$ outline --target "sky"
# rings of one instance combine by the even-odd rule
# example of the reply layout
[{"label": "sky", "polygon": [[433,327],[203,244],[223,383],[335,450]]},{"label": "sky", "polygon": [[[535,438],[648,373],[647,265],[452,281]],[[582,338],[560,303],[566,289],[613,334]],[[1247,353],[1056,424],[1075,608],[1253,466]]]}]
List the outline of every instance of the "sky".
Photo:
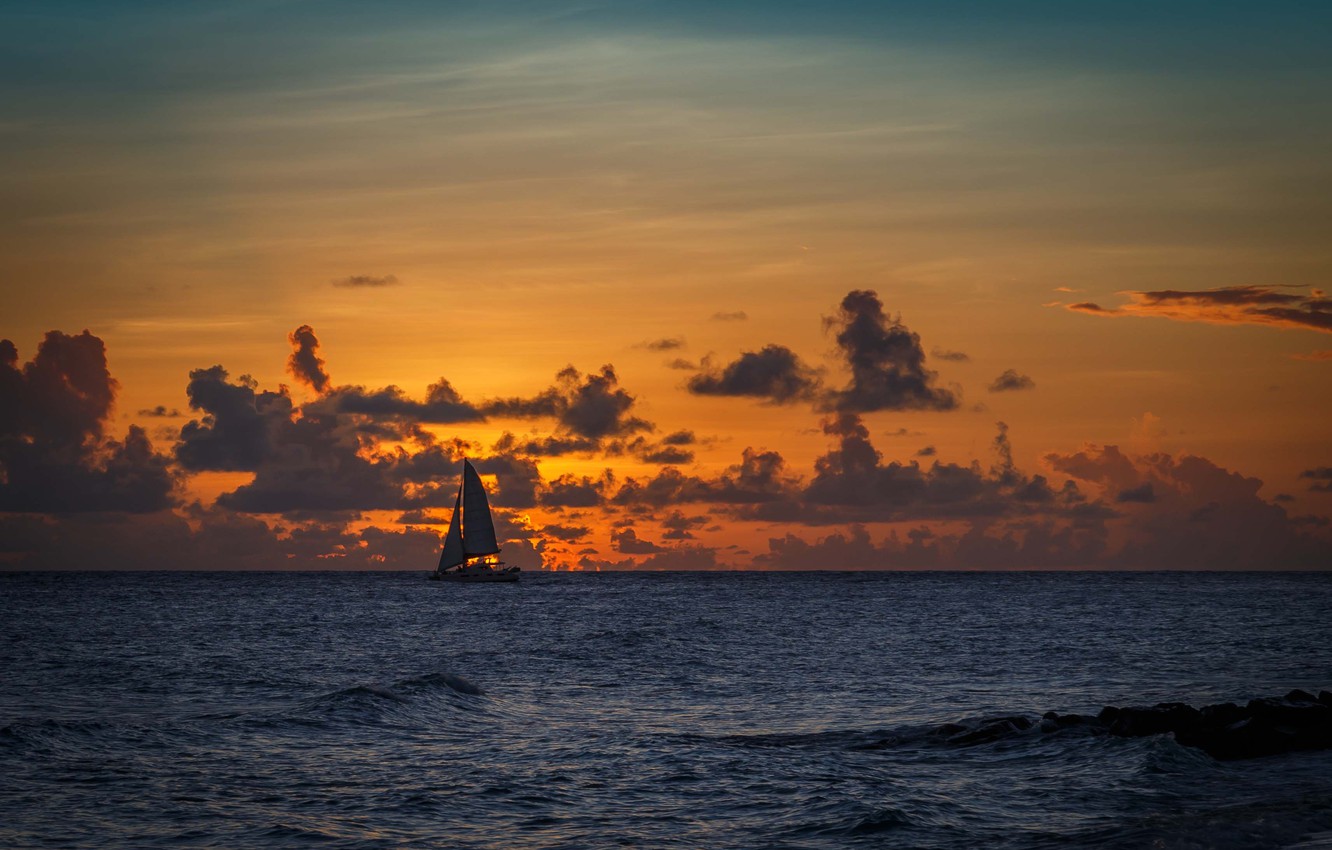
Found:
[{"label": "sky", "polygon": [[0,569],[432,569],[467,456],[488,484],[507,561],[529,569],[1303,569],[1332,565],[1332,158],[1332,7],[1319,3],[640,2],[359,3],[0,2]]}]

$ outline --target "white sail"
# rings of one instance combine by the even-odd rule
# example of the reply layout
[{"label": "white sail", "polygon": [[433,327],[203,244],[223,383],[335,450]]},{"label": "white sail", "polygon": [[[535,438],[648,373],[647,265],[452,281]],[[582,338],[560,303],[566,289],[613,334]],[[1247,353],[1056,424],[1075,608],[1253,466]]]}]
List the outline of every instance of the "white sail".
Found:
[{"label": "white sail", "polygon": [[465,459],[463,481],[460,493],[462,502],[462,548],[468,558],[494,554],[500,551],[486,494],[480,478],[473,466]]},{"label": "white sail", "polygon": [[455,507],[443,547],[439,563],[438,570],[443,571],[464,562],[466,558],[466,554],[464,550],[462,534],[462,495],[461,489],[455,501]]}]

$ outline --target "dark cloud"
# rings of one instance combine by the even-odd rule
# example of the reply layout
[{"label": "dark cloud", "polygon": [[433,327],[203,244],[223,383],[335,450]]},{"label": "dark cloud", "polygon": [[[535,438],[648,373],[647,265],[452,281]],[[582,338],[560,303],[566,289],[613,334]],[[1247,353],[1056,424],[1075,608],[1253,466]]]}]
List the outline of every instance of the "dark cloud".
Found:
[{"label": "dark cloud", "polygon": [[1242,285],[1195,291],[1179,290],[1136,291],[1125,292],[1131,301],[1116,308],[1108,309],[1091,302],[1066,305],[1070,310],[1105,316],[1155,316],[1182,321],[1198,321],[1219,324],[1255,324],[1332,333],[1332,300],[1317,288],[1304,293],[1291,292],[1304,287],[1285,287]]},{"label": "dark cloud", "polygon": [[613,486],[614,478],[608,469],[601,477],[596,479],[585,476],[563,475],[548,482],[539,495],[539,501],[543,506],[559,508],[583,508],[600,506],[605,500],[605,493],[608,487]]},{"label": "dark cloud", "polygon": [[123,441],[104,437],[104,426],[111,414],[118,385],[110,373],[102,340],[86,331],[73,337],[54,330],[46,334],[33,359],[20,368],[17,347],[9,340],[0,340],[0,512],[66,513],[112,511],[141,513],[161,510],[173,504],[177,482],[165,457],[155,453],[143,429],[131,425]]},{"label": "dark cloud", "polygon": [[683,358],[676,358],[666,363],[667,368],[684,371],[695,371],[700,368],[698,364]]},{"label": "dark cloud", "polygon": [[732,322],[733,321],[743,321],[748,319],[747,313],[743,311],[732,311],[730,312],[720,311],[713,314],[710,318],[714,321]]},{"label": "dark cloud", "polygon": [[953,362],[970,362],[970,357],[966,353],[958,351],[944,350],[936,347],[931,350],[931,356],[936,359]]},{"label": "dark cloud", "polygon": [[1155,492],[1152,483],[1149,481],[1135,487],[1122,490],[1115,497],[1117,502],[1127,502],[1150,503],[1155,501]]},{"label": "dark cloud", "polygon": [[360,386],[341,386],[330,390],[321,404],[321,409],[330,409],[339,413],[356,414],[378,419],[391,418],[426,424],[447,424],[485,420],[484,416],[473,404],[464,401],[447,379],[442,378],[428,387],[425,401],[417,401],[408,397],[404,391],[393,385],[379,389],[369,390]]},{"label": "dark cloud", "polygon": [[665,435],[660,441],[662,445],[678,446],[693,445],[697,443],[697,439],[693,430],[683,429]]},{"label": "dark cloud", "polygon": [[1299,477],[1302,479],[1307,479],[1313,482],[1309,487],[1309,491],[1332,493],[1332,467],[1319,467],[1302,471]]},{"label": "dark cloud", "polygon": [[784,404],[811,399],[820,385],[816,371],[803,363],[795,353],[785,346],[769,344],[757,352],[745,352],[736,360],[719,369],[713,368],[706,357],[703,363],[702,372],[689,378],[686,384],[688,391],[697,395],[741,396],[761,399],[770,404]]},{"label": "dark cloud", "polygon": [[257,382],[245,375],[233,383],[228,380],[228,373],[220,364],[204,369],[190,371],[186,391],[191,409],[202,412],[202,419],[189,421],[181,430],[176,456],[182,467],[192,471],[253,471],[274,453],[274,433],[291,423],[294,406],[284,387],[277,392],[259,391]]},{"label": "dark cloud", "polygon": [[682,540],[694,539],[693,529],[706,527],[711,521],[710,517],[704,515],[688,516],[675,509],[660,521],[664,530],[663,539]]},{"label": "dark cloud", "polygon": [[184,415],[180,411],[174,408],[169,409],[164,405],[158,405],[153,408],[139,410],[137,415],[150,418],[178,418]]},{"label": "dark cloud", "polygon": [[694,458],[694,452],[675,446],[660,446],[647,449],[638,456],[643,462],[663,465],[680,464],[692,462]]},{"label": "dark cloud", "polygon": [[1153,497],[1150,503],[1116,502],[1123,514],[1116,522],[1126,542],[1100,561],[1104,566],[1145,569],[1264,569],[1278,564],[1285,568],[1325,566],[1332,558],[1332,545],[1286,514],[1285,509],[1258,496],[1263,482],[1225,469],[1202,457],[1159,454],[1131,458],[1112,446],[1086,448],[1073,454],[1047,454],[1045,460],[1056,470],[1110,491],[1124,492],[1150,485]]},{"label": "dark cloud", "polygon": [[432,530],[417,528],[352,530],[342,523],[269,524],[248,515],[194,506],[182,516],[168,510],[142,515],[88,514],[51,518],[0,515],[0,540],[10,541],[14,566],[21,569],[140,570],[271,570],[276,568],[331,570],[431,569],[437,561],[441,538]]},{"label": "dark cloud", "polygon": [[1026,476],[1014,467],[1005,423],[999,423],[993,446],[998,461],[987,473],[976,462],[966,466],[936,461],[926,468],[915,462],[885,461],[869,440],[869,431],[857,415],[842,413],[824,420],[825,433],[838,439],[835,447],[815,461],[815,475],[801,495],[805,508],[782,519],[810,523],[964,519],[981,520],[1025,516],[1040,512],[1066,516],[1085,501],[1077,486],[1056,492],[1042,475]]},{"label": "dark cloud", "polygon": [[294,348],[287,365],[288,370],[295,378],[311,387],[318,393],[322,393],[330,384],[329,376],[324,368],[326,362],[318,356],[319,342],[310,325],[301,325],[289,335],[289,340]]},{"label": "dark cloud", "polygon": [[955,392],[933,386],[936,374],[924,367],[924,355],[918,335],[906,328],[899,319],[887,317],[876,292],[858,289],[847,294],[841,303],[837,315],[825,320],[825,327],[836,331],[835,339],[851,370],[851,382],[845,389],[829,394],[826,405],[829,409],[848,412],[867,412],[879,410],[922,410],[949,411],[959,406]]},{"label": "dark cloud", "polygon": [[1032,389],[1036,386],[1034,380],[1028,376],[1020,374],[1012,369],[1008,369],[993,380],[988,389],[991,393]]},{"label": "dark cloud", "polygon": [[376,288],[395,285],[399,283],[399,279],[395,275],[390,274],[382,276],[362,275],[354,275],[332,281],[333,285],[337,287],[354,288]]},{"label": "dark cloud", "polygon": [[687,475],[670,466],[650,479],[628,478],[613,497],[614,503],[624,505],[661,506],[691,502],[712,502],[725,505],[755,504],[786,499],[794,490],[798,479],[786,474],[784,461],[779,453],[745,448],[740,464],[729,467],[714,479]]},{"label": "dark cloud", "polygon": [[667,351],[680,349],[685,347],[686,343],[684,337],[674,337],[670,338],[662,338],[638,344],[641,347],[651,351]]},{"label": "dark cloud", "polygon": [[583,375],[571,365],[557,374],[555,385],[531,398],[496,399],[485,403],[481,408],[484,413],[500,417],[519,418],[554,418],[561,433],[596,442],[609,437],[625,436],[636,432],[653,430],[652,423],[631,414],[636,398],[620,387],[613,366],[605,364],[600,371]]},{"label": "dark cloud", "polygon": [[921,448],[915,453],[917,457],[932,457],[937,455],[937,450],[934,446],[930,445]]},{"label": "dark cloud", "polygon": [[557,524],[546,524],[540,530],[540,535],[550,537],[567,542],[575,542],[586,538],[591,532],[591,527]]},{"label": "dark cloud", "polygon": [[612,533],[611,537],[613,548],[623,554],[653,554],[668,551],[666,548],[647,540],[638,538],[634,528],[630,527]]}]

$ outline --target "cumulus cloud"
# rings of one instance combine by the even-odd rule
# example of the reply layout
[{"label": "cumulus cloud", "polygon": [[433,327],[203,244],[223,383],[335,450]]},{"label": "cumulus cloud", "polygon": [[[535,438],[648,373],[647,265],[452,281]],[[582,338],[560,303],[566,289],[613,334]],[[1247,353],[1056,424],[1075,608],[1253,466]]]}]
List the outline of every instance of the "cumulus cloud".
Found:
[{"label": "cumulus cloud", "polygon": [[731,466],[714,478],[687,475],[673,467],[668,467],[650,478],[627,478],[612,498],[615,504],[625,505],[661,506],[691,502],[711,502],[727,505],[764,503],[784,499],[792,492],[798,479],[787,474],[784,461],[779,453],[745,448],[740,464]]},{"label": "cumulus cloud", "polygon": [[1186,455],[1178,458],[1162,453],[1130,457],[1113,446],[1094,446],[1069,454],[1050,453],[1044,458],[1054,469],[1109,491],[1132,496],[1116,503],[1123,515],[1113,524],[1123,543],[1102,560],[1105,565],[1130,568],[1181,569],[1264,569],[1278,564],[1288,568],[1325,565],[1332,553],[1328,540],[1312,536],[1299,520],[1288,516],[1284,508],[1259,496],[1263,481],[1227,470],[1202,457]]},{"label": "cumulus cloud", "polygon": [[118,384],[110,373],[102,340],[86,331],[74,336],[51,330],[46,334],[33,359],[20,367],[17,347],[9,340],[0,340],[0,511],[69,513],[106,511],[149,512],[164,509],[174,503],[177,482],[166,457],[155,453],[143,429],[131,425],[123,441],[106,437],[103,431],[112,411]]},{"label": "cumulus cloud", "polygon": [[191,409],[203,413],[202,418],[192,420],[183,426],[175,455],[184,468],[194,471],[253,471],[273,453],[274,432],[290,422],[295,407],[284,387],[276,392],[260,391],[256,382],[248,376],[242,376],[234,383],[229,380],[229,373],[220,365],[190,371],[186,391]]},{"label": "cumulus cloud", "polygon": [[330,382],[329,376],[324,367],[326,362],[318,356],[319,341],[310,325],[306,324],[299,327],[289,335],[289,340],[294,348],[287,365],[288,370],[293,376],[319,393],[323,392]]},{"label": "cumulus cloud", "polygon": [[959,405],[955,392],[933,386],[937,374],[925,368],[925,359],[919,337],[903,325],[899,319],[887,316],[876,292],[856,289],[845,296],[836,315],[825,320],[825,327],[836,331],[835,340],[851,371],[851,382],[845,389],[831,393],[826,404],[829,409],[855,413],[882,410],[953,410]]},{"label": "cumulus cloud", "polygon": [[794,352],[782,345],[770,344],[756,352],[745,352],[736,360],[720,368],[714,368],[705,357],[701,373],[690,377],[686,383],[688,391],[697,395],[741,396],[761,399],[770,404],[787,404],[812,398],[819,385],[819,379],[816,371],[802,362]]},{"label": "cumulus cloud", "polygon": [[392,385],[372,390],[361,386],[342,386],[330,389],[319,409],[332,410],[341,413],[362,415],[379,419],[390,418],[425,424],[446,424],[484,420],[485,416],[476,406],[464,400],[447,379],[442,377],[427,388],[426,398],[422,401],[413,400],[399,387]]},{"label": "cumulus cloud", "polygon": [[647,540],[638,538],[634,528],[628,527],[612,533],[612,544],[615,550],[623,554],[653,554],[668,551],[666,548]]},{"label": "cumulus cloud", "polygon": [[607,364],[598,372],[589,373],[585,376],[571,365],[557,373],[555,385],[530,398],[494,399],[481,406],[482,413],[499,417],[518,418],[553,418],[562,433],[597,443],[604,438],[629,435],[636,432],[653,430],[652,423],[631,414],[637,399],[620,386],[613,366]]},{"label": "cumulus cloud", "polygon": [[1302,293],[1292,292],[1303,287],[1278,287],[1243,285],[1193,291],[1183,290],[1125,291],[1130,301],[1117,307],[1105,308],[1091,301],[1067,305],[1069,310],[1103,316],[1155,316],[1181,321],[1196,321],[1217,324],[1257,324],[1289,329],[1301,329],[1332,333],[1332,301],[1322,291],[1314,289]]},{"label": "cumulus cloud", "polygon": [[1015,370],[1007,369],[989,385],[989,392],[999,392],[1032,389],[1036,386],[1034,380],[1028,376],[1020,374]]}]

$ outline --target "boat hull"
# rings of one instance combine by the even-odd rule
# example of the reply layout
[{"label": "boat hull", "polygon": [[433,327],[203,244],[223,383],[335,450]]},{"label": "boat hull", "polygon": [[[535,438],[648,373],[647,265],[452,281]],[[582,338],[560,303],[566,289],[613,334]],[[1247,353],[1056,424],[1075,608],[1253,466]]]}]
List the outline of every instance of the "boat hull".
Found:
[{"label": "boat hull", "polygon": [[442,572],[434,572],[429,575],[430,580],[463,583],[511,583],[519,581],[521,573],[517,568],[498,570],[454,570]]}]

